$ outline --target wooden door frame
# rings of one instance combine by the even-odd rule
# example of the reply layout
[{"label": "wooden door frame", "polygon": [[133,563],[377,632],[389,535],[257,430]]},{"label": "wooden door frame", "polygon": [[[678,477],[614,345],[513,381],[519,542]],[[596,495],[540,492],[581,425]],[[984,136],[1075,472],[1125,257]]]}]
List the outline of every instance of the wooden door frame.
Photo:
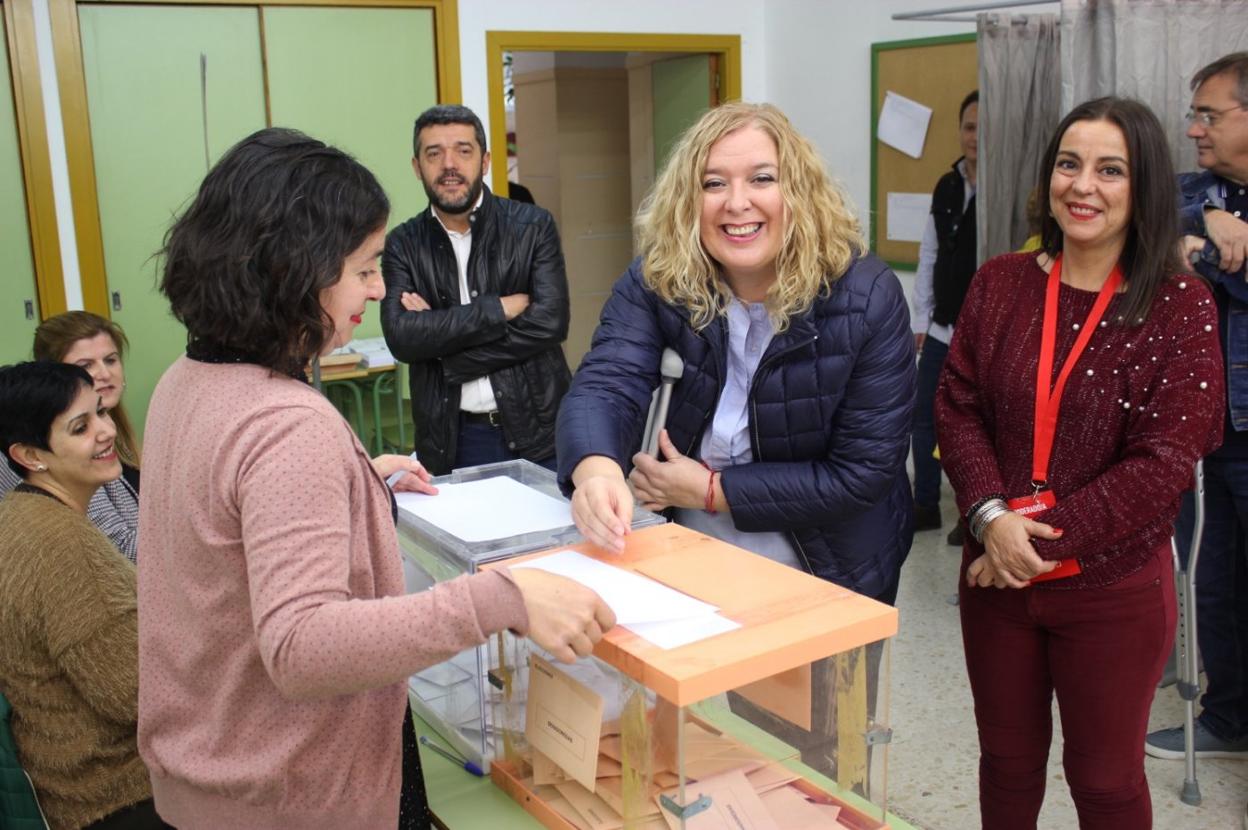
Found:
[{"label": "wooden door frame", "polygon": [[4,29],[7,42],[14,107],[32,257],[34,264],[39,320],[66,311],[66,299],[47,126],[37,54],[32,0],[2,0]]},{"label": "wooden door frame", "polygon": [[[110,311],[87,97],[77,8],[79,4],[109,5],[206,6],[241,7],[281,6],[367,8],[427,8],[433,11],[438,101],[444,103],[461,102],[461,88],[457,0],[48,0],[63,121],[84,308],[108,318]],[[15,0],[29,4],[30,0]]]},{"label": "wooden door frame", "polygon": [[[486,31],[486,51],[490,128],[489,142],[495,149],[506,148],[506,117],[504,95],[503,52],[529,51],[546,52],[574,51],[579,52],[660,52],[710,54],[717,57],[721,74],[720,101],[738,100],[741,96],[741,39],[739,35],[649,34],[591,32]],[[500,162],[491,166],[492,191],[504,197],[509,194],[505,149]]]}]

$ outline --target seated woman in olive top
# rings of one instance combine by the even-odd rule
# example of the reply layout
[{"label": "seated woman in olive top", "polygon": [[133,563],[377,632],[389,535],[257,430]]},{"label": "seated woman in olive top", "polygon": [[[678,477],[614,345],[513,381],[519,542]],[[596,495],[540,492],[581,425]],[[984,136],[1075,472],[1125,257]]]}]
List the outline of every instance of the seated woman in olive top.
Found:
[{"label": "seated woman in olive top", "polygon": [[0,367],[0,442],[8,468],[22,480],[0,500],[0,638],[5,659],[0,660],[0,691],[13,706],[11,726],[19,760],[29,776],[51,828],[165,828],[152,808],[149,775],[137,751],[137,617],[135,569],[87,517],[88,504],[101,485],[121,475],[116,428],[88,373],[76,364],[36,362]]}]

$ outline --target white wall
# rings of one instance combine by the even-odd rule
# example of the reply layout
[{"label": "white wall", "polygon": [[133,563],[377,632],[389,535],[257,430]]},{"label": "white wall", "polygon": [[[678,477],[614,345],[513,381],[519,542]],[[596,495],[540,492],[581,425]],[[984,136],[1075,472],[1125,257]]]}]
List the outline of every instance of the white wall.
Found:
[{"label": "white wall", "polygon": [[957,4],[924,0],[877,0],[852,3],[821,0],[770,0],[765,4],[767,96],[786,113],[800,131],[820,148],[832,172],[844,185],[865,226],[870,203],[871,45],[876,42],[958,34],[975,31],[974,23],[914,22],[891,20],[891,14]]},{"label": "white wall", "polygon": [[460,0],[458,5],[463,103],[476,112],[485,124],[488,136],[490,130],[485,39],[485,31],[550,31],[697,34],[734,34],[742,36],[742,92],[745,100],[762,100],[767,96],[764,24],[767,4],[756,0],[587,0]]},{"label": "white wall", "polygon": [[[870,199],[871,44],[880,42],[972,33],[976,30],[973,22],[892,21],[892,14],[959,5],[960,0],[875,0],[851,3],[840,0],[766,0],[765,9],[767,99],[782,109],[804,135],[811,139],[821,151],[833,174],[845,187],[866,231]],[[1010,9],[1008,13],[1059,13],[1059,4],[1051,2]],[[901,273],[903,285],[909,294],[913,275]]]}]

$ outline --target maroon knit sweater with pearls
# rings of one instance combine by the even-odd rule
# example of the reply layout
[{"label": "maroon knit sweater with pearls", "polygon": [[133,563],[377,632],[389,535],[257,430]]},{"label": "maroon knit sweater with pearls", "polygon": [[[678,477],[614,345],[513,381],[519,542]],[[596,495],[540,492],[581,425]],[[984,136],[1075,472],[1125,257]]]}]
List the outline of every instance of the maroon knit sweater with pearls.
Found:
[{"label": "maroon knit sweater with pearls", "polygon": [[[1038,555],[1047,560],[1077,558],[1083,570],[1079,575],[1035,584],[1040,589],[1069,589],[1109,585],[1135,573],[1171,534],[1181,492],[1191,486],[1194,462],[1221,444],[1225,392],[1217,316],[1209,290],[1197,277],[1182,275],[1165,280],[1143,324],[1125,325],[1115,313],[1122,297],[1115,298],[1068,379],[1061,404],[1048,478],[1058,504],[1035,519],[1065,531],[1058,541],[1034,540]],[[1035,388],[1047,276],[1033,253],[1004,255],[990,260],[977,272],[960,313],[935,400],[935,416],[942,463],[955,492],[961,514],[988,495],[1022,496],[1031,492]],[[1060,285],[1053,381],[1064,364],[1097,293]],[[984,552],[968,535],[963,565]]]}]

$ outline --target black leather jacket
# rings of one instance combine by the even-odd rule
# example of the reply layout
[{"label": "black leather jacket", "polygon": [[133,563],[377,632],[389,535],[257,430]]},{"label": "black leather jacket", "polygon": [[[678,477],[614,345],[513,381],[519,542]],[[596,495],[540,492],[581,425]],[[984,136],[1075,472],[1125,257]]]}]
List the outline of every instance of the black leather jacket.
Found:
[{"label": "black leather jacket", "polygon": [[[380,306],[386,343],[396,358],[409,364],[412,409],[416,430],[415,445],[422,463],[434,474],[449,473],[456,455],[461,384],[488,375],[499,407],[505,439],[512,452],[531,460],[549,459],[555,452],[555,424],[559,406],[571,377],[561,347],[569,327],[569,298],[563,255],[553,217],[543,208],[496,197],[487,188],[473,219],[471,252],[466,272],[472,303],[460,305],[457,265],[449,237],[429,208],[393,229],[387,236],[382,263],[387,293]],[[500,297],[517,293],[529,294],[530,306],[509,322],[505,318]],[[432,308],[426,311],[407,312],[399,302],[402,292],[417,292]]]}]

